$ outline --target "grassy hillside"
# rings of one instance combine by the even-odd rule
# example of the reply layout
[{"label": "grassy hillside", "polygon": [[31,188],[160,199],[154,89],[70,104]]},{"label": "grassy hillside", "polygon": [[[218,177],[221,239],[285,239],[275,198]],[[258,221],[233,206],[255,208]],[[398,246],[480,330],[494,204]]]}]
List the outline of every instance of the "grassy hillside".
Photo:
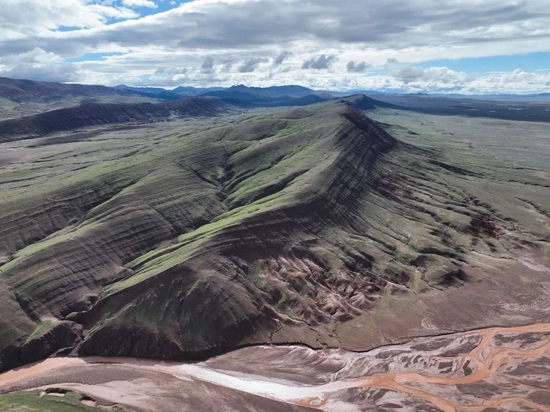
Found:
[{"label": "grassy hillside", "polygon": [[87,104],[74,107],[50,111],[32,116],[0,121],[0,142],[2,142],[46,136],[51,134],[67,132],[91,127],[122,126],[168,121],[175,118],[204,117],[212,117],[231,112],[231,107],[216,98],[208,97],[202,98],[189,98],[165,103],[109,104]]},{"label": "grassy hillside", "polygon": [[[521,155],[515,167],[491,154],[491,149],[478,150],[475,136],[461,136],[451,130],[454,118],[444,121],[387,108],[368,112],[375,122],[346,100],[272,113],[155,124],[134,129],[101,133],[63,142],[42,140],[7,143],[1,155],[0,187],[5,194],[0,201],[0,310],[11,315],[1,318],[1,368],[8,368],[58,352],[181,359],[200,358],[248,344],[298,342],[317,347],[328,345],[360,350],[415,335],[462,329],[498,322],[517,323],[543,316],[540,288],[549,262],[549,171],[543,163],[529,169]],[[496,123],[494,140],[511,122]],[[504,142],[519,153],[526,148],[515,141]],[[547,146],[541,133],[538,142],[541,157]]]},{"label": "grassy hillside", "polygon": [[132,90],[93,85],[67,84],[14,79],[0,77],[0,120],[31,115],[58,109],[93,103],[121,103],[156,102],[160,101],[159,97],[136,90]]}]

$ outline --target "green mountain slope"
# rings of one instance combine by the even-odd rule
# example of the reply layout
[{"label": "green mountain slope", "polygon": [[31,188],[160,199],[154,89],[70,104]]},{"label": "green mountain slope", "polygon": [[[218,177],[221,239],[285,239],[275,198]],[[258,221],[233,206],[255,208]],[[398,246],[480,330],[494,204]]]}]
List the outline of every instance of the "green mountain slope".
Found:
[{"label": "green mountain slope", "polygon": [[112,126],[125,126],[166,121],[176,118],[189,117],[212,117],[227,113],[231,110],[230,106],[216,98],[208,97],[201,98],[188,98],[166,103],[108,104],[88,104],[46,112],[32,116],[0,121],[0,142],[40,137],[56,133],[68,132],[84,128]]},{"label": "green mountain slope", "polygon": [[152,94],[144,93],[143,91],[94,85],[68,84],[35,81],[0,77],[0,119],[14,118],[31,115],[53,110],[75,106],[86,103],[121,103],[158,102],[160,98]]},{"label": "green mountain slope", "polygon": [[[523,257],[543,259],[550,239],[523,198],[543,209],[549,204],[548,189],[533,191],[536,178],[526,174],[524,183],[508,188],[511,178],[495,159],[473,154],[465,141],[446,139],[429,127],[404,114],[388,110],[375,113],[391,134],[346,100],[262,115],[231,116],[220,119],[159,124],[128,131],[106,132],[84,141],[33,148],[13,143],[0,182],[8,194],[0,206],[0,310],[10,315],[0,319],[2,370],[58,352],[179,359],[200,358],[250,344],[300,342],[314,347],[331,346],[364,349],[409,335],[441,332],[489,322],[501,315],[510,321],[541,315],[537,308],[501,310],[501,300],[520,305],[531,298],[544,273],[530,270],[516,260]],[[515,296],[509,285],[522,285],[523,296]],[[516,275],[528,270],[527,280]],[[498,169],[501,182],[492,178]]]}]

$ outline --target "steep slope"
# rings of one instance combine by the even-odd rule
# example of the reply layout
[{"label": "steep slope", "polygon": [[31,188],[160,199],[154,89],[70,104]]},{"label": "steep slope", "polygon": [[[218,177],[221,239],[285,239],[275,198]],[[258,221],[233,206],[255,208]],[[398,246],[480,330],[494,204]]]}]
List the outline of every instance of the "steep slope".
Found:
[{"label": "steep slope", "polygon": [[[330,316],[299,301],[300,290],[308,285],[300,276],[295,279],[285,279],[279,287],[263,289],[264,267],[271,258],[276,266],[296,255],[320,272],[319,257],[307,250],[315,244],[315,233],[323,220],[328,227],[346,223],[354,209],[352,204],[376,178],[368,173],[373,170],[379,157],[396,145],[396,141],[351,107],[345,104],[328,107],[315,113],[293,113],[302,121],[297,124],[308,128],[303,132],[262,142],[232,156],[225,165],[219,187],[229,211],[195,231],[184,235],[174,245],[139,259],[129,266],[136,274],[112,287],[84,317],[84,322],[95,326],[80,350],[86,353],[109,351],[113,354],[136,350],[161,356],[164,351],[172,357],[201,357],[252,340],[268,341],[268,333],[277,329],[279,312],[291,325],[295,322],[288,315],[294,311],[307,322],[327,322]],[[103,348],[106,337],[120,327],[126,335],[135,337],[108,348]],[[339,255],[321,265],[337,266]],[[146,330],[147,341],[135,341]],[[283,293],[289,293],[289,302],[283,302]],[[322,153],[325,157],[320,163],[318,158]],[[161,304],[150,307],[154,301]]]},{"label": "steep slope", "polygon": [[215,98],[188,98],[167,103],[107,104],[87,104],[69,108],[52,111],[18,119],[0,121],[0,142],[44,136],[52,133],[69,131],[92,126],[96,126],[159,122],[169,120],[173,117],[212,117],[229,111],[229,106]]},{"label": "steep slope", "polygon": [[[1,185],[9,194],[0,205],[0,274],[2,311],[11,315],[0,320],[1,342],[0,368],[5,369],[61,351],[83,354],[120,355],[175,359],[200,358],[250,344],[298,342],[317,347],[329,345],[361,350],[412,335],[462,329],[503,319],[513,323],[539,317],[545,310],[533,298],[546,274],[521,264],[519,256],[544,265],[550,239],[535,219],[541,219],[522,198],[544,210],[549,203],[548,190],[532,190],[531,186],[495,180],[488,168],[501,171],[501,180],[511,175],[496,160],[468,153],[468,145],[458,140],[447,141],[420,122],[390,127],[399,141],[345,100],[259,116],[244,115],[215,121],[160,123],[146,128],[104,133],[89,141],[34,149],[14,145],[9,153],[15,160],[6,159],[8,167],[0,176]],[[353,103],[363,105],[370,102],[357,97]]]},{"label": "steep slope", "polygon": [[375,99],[369,97],[364,94],[356,94],[354,95],[346,96],[335,100],[341,100],[345,101],[349,103],[360,110],[365,111],[369,111],[377,109],[386,108],[394,109],[399,110],[403,110],[404,108],[387,102]]}]

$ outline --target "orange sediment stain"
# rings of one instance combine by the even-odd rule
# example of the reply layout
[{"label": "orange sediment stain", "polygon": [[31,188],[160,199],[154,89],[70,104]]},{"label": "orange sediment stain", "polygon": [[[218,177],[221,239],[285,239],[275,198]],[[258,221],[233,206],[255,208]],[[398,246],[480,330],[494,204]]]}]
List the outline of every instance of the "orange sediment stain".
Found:
[{"label": "orange sediment stain", "polygon": [[[386,373],[346,380],[357,384],[350,387],[360,387],[369,388],[373,387],[386,389],[410,395],[428,402],[445,412],[454,412],[461,410],[479,411],[487,408],[502,406],[514,402],[523,403],[537,410],[544,411],[550,411],[549,407],[538,404],[528,399],[520,397],[511,397],[485,400],[481,403],[476,405],[463,405],[448,400],[424,390],[408,386],[407,383],[419,383],[449,385],[471,384],[489,379],[495,375],[500,367],[513,358],[533,358],[541,355],[550,350],[550,338],[544,344],[535,349],[523,351],[518,349],[491,346],[494,336],[501,332],[510,333],[527,333],[550,332],[550,323],[518,327],[500,328],[490,328],[479,331],[471,332],[469,334],[480,334],[482,338],[479,344],[471,352],[460,357],[457,370],[461,370],[467,360],[473,361],[475,365],[475,370],[467,376],[435,376],[427,375],[417,371]],[[313,407],[317,405],[304,405],[299,401],[290,401],[291,404]],[[329,402],[329,398],[325,398],[324,406]]]},{"label": "orange sediment stain", "polygon": [[308,398],[302,399],[289,401],[288,403],[291,403],[297,406],[300,406],[314,408],[319,409],[328,404],[329,400],[328,398],[324,397],[325,398],[314,397],[310,397]]},{"label": "orange sediment stain", "polygon": [[[304,397],[292,399],[278,396],[273,393],[259,393],[250,388],[249,392],[261,396],[289,404],[317,409],[324,409],[335,399],[331,395],[338,390],[360,388],[379,388],[409,395],[430,403],[444,412],[469,411],[478,411],[493,407],[505,407],[513,403],[521,403],[539,411],[550,411],[549,407],[520,396],[497,397],[464,405],[457,403],[424,389],[412,386],[409,384],[430,384],[452,386],[477,383],[493,378],[502,366],[513,360],[535,358],[539,357],[550,351],[550,338],[541,341],[538,347],[524,350],[496,345],[494,341],[495,336],[500,333],[514,334],[550,332],[550,323],[517,327],[498,327],[463,333],[464,336],[481,336],[480,343],[468,353],[455,357],[456,367],[446,375],[431,375],[423,369],[383,373],[355,378],[337,380],[326,385],[304,387]],[[154,370],[177,375],[185,372],[178,372],[174,367],[180,365],[176,363],[124,358],[55,358],[0,374],[0,389],[15,388],[18,383],[41,374],[51,374],[64,368],[82,367],[91,362],[113,362],[128,366]],[[468,376],[461,373],[467,361],[473,371]],[[429,356],[426,368],[430,367],[437,356]],[[220,386],[232,387],[228,383],[218,382]],[[202,380],[201,375],[193,379]],[[543,387],[536,390],[550,390]],[[318,387],[318,394],[314,393]]]},{"label": "orange sediment stain", "polygon": [[518,349],[491,346],[494,336],[501,332],[512,333],[527,333],[550,332],[550,323],[519,327],[501,328],[491,328],[478,332],[472,332],[472,334],[478,333],[482,334],[482,340],[471,352],[461,357],[458,370],[462,369],[466,361],[471,359],[475,364],[475,370],[467,376],[435,376],[425,375],[420,372],[408,372],[381,374],[358,379],[364,387],[378,387],[408,394],[429,402],[445,412],[453,412],[457,410],[480,410],[490,407],[494,407],[513,402],[522,402],[540,411],[549,411],[550,408],[538,404],[525,398],[514,397],[491,400],[487,400],[478,405],[463,405],[449,401],[426,391],[410,387],[406,383],[420,383],[448,385],[470,384],[486,380],[494,376],[500,367],[513,358],[532,358],[540,356],[550,350],[550,338],[544,344],[535,349],[523,351]]}]

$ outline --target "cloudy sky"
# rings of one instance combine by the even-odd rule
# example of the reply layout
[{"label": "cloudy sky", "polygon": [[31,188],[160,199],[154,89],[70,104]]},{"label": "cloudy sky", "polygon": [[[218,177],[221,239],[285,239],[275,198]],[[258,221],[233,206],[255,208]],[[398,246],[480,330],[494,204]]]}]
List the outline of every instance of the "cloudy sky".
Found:
[{"label": "cloudy sky", "polygon": [[529,93],[550,92],[550,0],[190,0],[0,0],[0,76],[38,80],[113,85],[158,86],[170,88],[180,85],[207,86],[297,84],[318,89],[343,90],[373,90],[441,93]]}]

